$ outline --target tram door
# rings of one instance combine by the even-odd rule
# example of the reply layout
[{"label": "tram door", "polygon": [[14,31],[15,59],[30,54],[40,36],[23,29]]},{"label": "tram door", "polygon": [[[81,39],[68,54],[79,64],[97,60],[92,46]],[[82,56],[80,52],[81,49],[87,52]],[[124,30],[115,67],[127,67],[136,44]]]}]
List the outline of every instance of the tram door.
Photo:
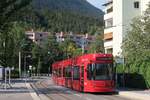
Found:
[{"label": "tram door", "polygon": [[80,84],[81,90],[82,92],[84,89],[84,66],[82,66],[81,69],[80,82],[81,86]]}]

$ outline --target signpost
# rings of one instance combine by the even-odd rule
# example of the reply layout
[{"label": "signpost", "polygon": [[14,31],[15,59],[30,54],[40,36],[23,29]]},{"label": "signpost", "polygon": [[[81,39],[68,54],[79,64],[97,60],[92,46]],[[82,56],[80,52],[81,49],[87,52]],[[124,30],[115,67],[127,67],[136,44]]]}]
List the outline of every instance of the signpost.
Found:
[{"label": "signpost", "polygon": [[3,78],[3,68],[4,67],[0,66],[0,80],[4,79]]},{"label": "signpost", "polygon": [[[6,69],[5,67],[5,89],[7,89],[7,85],[9,85],[11,88],[10,82],[10,78],[11,70],[8,66]],[[9,76],[8,78],[9,80],[8,84],[7,81],[7,76]],[[8,74],[9,75],[7,75],[7,74]]]}]

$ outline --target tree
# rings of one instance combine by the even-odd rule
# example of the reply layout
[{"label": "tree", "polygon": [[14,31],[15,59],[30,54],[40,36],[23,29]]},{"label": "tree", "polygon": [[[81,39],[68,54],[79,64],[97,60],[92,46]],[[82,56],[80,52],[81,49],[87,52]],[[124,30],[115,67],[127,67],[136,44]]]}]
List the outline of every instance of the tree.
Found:
[{"label": "tree", "polygon": [[[141,17],[134,18],[130,28],[127,34],[124,38],[122,47],[123,51],[123,54],[125,58],[126,64],[128,65],[128,69],[125,69],[130,73],[135,73],[139,75],[142,75],[143,79],[145,79],[144,82],[144,84],[140,84],[140,87],[144,87],[145,89],[145,84],[147,88],[150,88],[150,5],[149,3],[149,8],[145,11],[144,15],[140,16]],[[137,76],[134,78],[138,81],[135,81],[135,83],[138,82],[140,83],[139,77]]]},{"label": "tree", "polygon": [[127,35],[126,35],[124,39],[122,49],[123,47],[123,54],[125,57],[127,61],[127,62],[131,63],[129,62],[136,62],[134,61],[139,62],[148,61],[150,58],[150,6],[149,4],[149,8],[148,8],[143,16],[136,18],[133,19],[133,23],[131,25],[131,30],[129,30]]},{"label": "tree", "polygon": [[[2,0],[0,3],[0,58],[1,56],[0,60],[0,64],[1,64],[6,67],[7,66],[9,65],[14,66],[10,64],[15,62],[13,61],[15,60],[12,60],[14,56],[17,53],[13,54],[16,49],[15,45],[17,44],[18,46],[17,39],[17,34],[23,34],[21,33],[17,33],[20,31],[24,32],[23,31],[20,26],[15,26],[15,25],[14,21],[15,22],[17,21],[19,17],[18,16],[20,15],[20,11],[22,11],[24,7],[25,7],[29,4],[31,0]],[[12,30],[14,29],[12,28],[18,28],[16,29]],[[13,32],[16,31],[16,33]],[[19,38],[21,38],[20,36]]]},{"label": "tree", "polygon": [[80,56],[82,55],[82,48],[76,48],[76,49],[73,54],[73,57]]},{"label": "tree", "polygon": [[16,21],[18,17],[16,16],[20,14],[18,13],[32,1],[30,0],[2,0],[0,3],[0,33],[7,29],[7,27],[10,23],[11,22],[15,21],[15,19]]},{"label": "tree", "polygon": [[18,65],[18,52],[22,50],[23,51],[27,50],[26,51],[30,48],[32,47],[30,46],[29,48],[29,44],[32,44],[28,42],[31,42],[26,38],[25,34],[24,23],[14,22],[12,26],[12,27],[7,34],[3,35],[1,33],[0,38],[0,58],[1,62],[0,64],[4,66],[14,66],[14,67]]},{"label": "tree", "polygon": [[73,40],[71,40],[71,38],[67,36],[65,40],[65,42],[64,40],[61,44],[60,42],[60,45],[59,45],[62,50],[64,55],[63,54],[63,59],[71,58],[71,57],[75,56],[75,53],[77,49],[77,47]]},{"label": "tree", "polygon": [[33,42],[32,52],[31,50],[32,56],[32,65],[35,69],[35,72],[39,74],[41,66],[41,61],[42,51],[43,53],[42,49],[38,44],[34,43]]},{"label": "tree", "polygon": [[45,44],[41,49],[40,51],[41,57],[40,56],[41,60],[40,58],[42,66],[41,72],[45,72],[43,73],[48,72],[49,72],[49,68],[51,71],[51,66],[55,61],[62,60],[63,59],[63,55],[61,49],[59,48],[59,44],[56,40],[56,38],[54,34],[50,33],[48,37],[48,39],[45,43]]},{"label": "tree", "polygon": [[95,40],[93,41],[92,42],[89,46],[88,53],[103,53],[104,51],[103,39],[103,35],[101,33],[100,35],[96,34],[95,36]]}]

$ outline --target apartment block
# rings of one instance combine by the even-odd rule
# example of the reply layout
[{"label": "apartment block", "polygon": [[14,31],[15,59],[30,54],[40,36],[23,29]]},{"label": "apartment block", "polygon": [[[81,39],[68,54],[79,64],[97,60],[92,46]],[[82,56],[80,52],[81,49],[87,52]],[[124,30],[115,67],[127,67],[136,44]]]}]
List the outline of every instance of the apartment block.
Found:
[{"label": "apartment block", "polygon": [[29,39],[30,39],[37,44],[41,46],[46,42],[48,38],[49,32],[36,32],[32,30],[33,31],[28,31],[25,33]]},{"label": "apartment block", "polygon": [[143,13],[146,9],[148,7],[147,5],[150,1],[150,0],[106,0],[108,1],[104,4],[105,8],[104,10],[105,12],[104,19],[105,23],[104,36],[104,41],[105,53],[111,53],[115,56],[121,56],[122,50],[121,48],[123,39],[124,37],[127,33],[128,29],[130,29],[130,25],[132,21],[133,18],[143,14]]}]

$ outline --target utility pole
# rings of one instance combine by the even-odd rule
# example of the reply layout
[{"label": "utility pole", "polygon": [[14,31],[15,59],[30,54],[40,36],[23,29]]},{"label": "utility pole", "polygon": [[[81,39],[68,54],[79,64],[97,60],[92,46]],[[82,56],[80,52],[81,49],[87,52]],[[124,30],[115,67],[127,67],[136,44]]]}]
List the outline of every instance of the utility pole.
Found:
[{"label": "utility pole", "polygon": [[125,87],[125,57],[123,55],[123,87]]},{"label": "utility pole", "polygon": [[19,51],[19,77],[21,77],[21,51]]},{"label": "utility pole", "polygon": [[24,61],[24,72],[25,84],[26,84],[27,73],[26,70],[26,56],[25,54]]},{"label": "utility pole", "polygon": [[82,48],[82,54],[84,54],[85,49],[83,48],[85,48],[83,43]]},{"label": "utility pole", "polygon": [[86,53],[85,52],[85,37],[83,37],[82,40],[82,54]]},{"label": "utility pole", "polygon": [[87,33],[84,37],[83,35],[82,42],[82,54],[86,53],[85,52],[85,45],[87,45],[87,41],[88,35]]}]

